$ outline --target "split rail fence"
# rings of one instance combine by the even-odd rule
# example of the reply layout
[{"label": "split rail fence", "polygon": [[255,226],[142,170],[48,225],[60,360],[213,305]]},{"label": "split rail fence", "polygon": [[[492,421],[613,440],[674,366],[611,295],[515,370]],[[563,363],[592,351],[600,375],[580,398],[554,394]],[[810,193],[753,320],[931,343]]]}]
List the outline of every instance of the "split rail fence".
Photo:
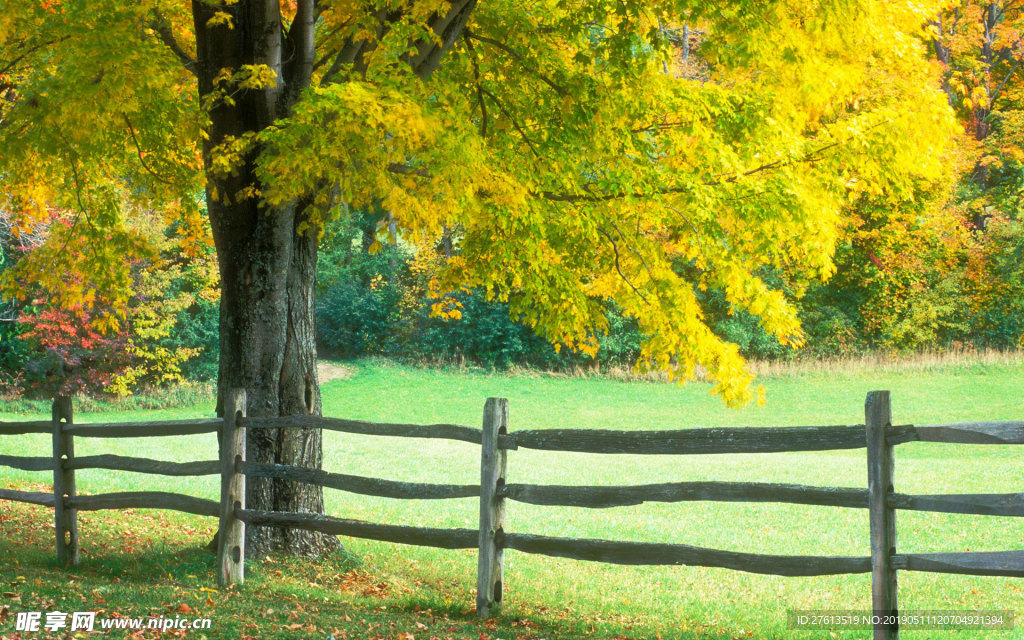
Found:
[{"label": "split rail fence", "polygon": [[[864,425],[766,428],[722,428],[657,431],[617,431],[586,429],[508,431],[508,401],[491,397],[485,404],[482,430],[458,425],[382,424],[318,417],[247,418],[244,390],[232,390],[228,395],[224,419],[75,425],[69,399],[54,400],[52,421],[0,423],[0,435],[49,432],[53,437],[52,457],[0,456],[0,464],[18,469],[53,472],[53,494],[0,489],[0,498],[54,507],[58,562],[65,566],[79,561],[77,511],[134,508],[168,509],[219,518],[218,580],[221,585],[244,582],[245,526],[287,527],[406,544],[454,549],[478,548],[477,615],[490,616],[502,602],[503,556],[506,549],[535,554],[626,565],[694,565],[786,576],[871,573],[873,613],[891,618],[897,611],[897,572],[901,570],[977,575],[1024,577],[1024,549],[999,552],[897,553],[895,510],[1024,517],[1024,494],[908,495],[894,492],[893,469],[895,446],[912,441],[973,444],[1024,444],[1024,422],[987,422],[892,426],[889,391],[877,391],[867,394]],[[735,552],[684,545],[554,537],[506,531],[505,504],[509,500],[539,505],[599,508],[634,505],[649,501],[773,502],[869,509],[870,557],[770,555]],[[507,483],[506,463],[509,450],[528,449],[604,454],[677,455],[817,451],[861,448],[867,451],[868,488],[823,487],[752,482],[687,482],[626,486],[554,486]],[[452,439],[481,445],[480,485],[460,485],[400,482],[245,460],[246,430],[311,427],[365,435]],[[245,477],[278,478],[367,495],[404,499],[480,498],[479,529],[448,529],[374,523],[315,514],[257,511],[245,507]],[[189,435],[219,431],[222,441],[220,460],[180,463],[111,455],[75,456],[75,437],[103,438]],[[164,492],[132,492],[79,496],[74,488],[76,469],[108,469],[174,476],[221,475],[220,502]],[[877,624],[874,638],[898,638],[898,626]]]}]

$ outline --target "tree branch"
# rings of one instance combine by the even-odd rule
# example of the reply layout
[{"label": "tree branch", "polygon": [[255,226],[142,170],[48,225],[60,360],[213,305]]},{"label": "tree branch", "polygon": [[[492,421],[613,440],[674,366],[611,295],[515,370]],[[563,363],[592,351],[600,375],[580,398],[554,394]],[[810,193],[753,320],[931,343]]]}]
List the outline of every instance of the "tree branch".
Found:
[{"label": "tree branch", "polygon": [[698,229],[691,219],[678,209],[677,208],[665,205],[666,209],[674,212],[688,224],[693,232],[697,241],[698,247],[702,257],[706,263],[707,259],[704,247],[702,237]]},{"label": "tree branch", "polygon": [[165,178],[159,174],[147,164],[132,124],[127,114],[121,113],[126,123],[137,152],[142,167],[155,178],[159,181],[170,186],[174,184],[172,181]]},{"label": "tree branch", "polygon": [[468,35],[464,34],[467,47],[472,56],[471,60],[477,91],[478,100],[481,112],[481,137],[486,139],[487,131],[487,113],[482,86],[477,54]]},{"label": "tree branch", "polygon": [[526,143],[534,155],[538,158],[542,158],[532,142],[516,120],[507,110],[499,99],[491,92],[479,85],[479,90],[485,95],[491,98],[495,103],[501,113],[507,117],[521,137]]},{"label": "tree branch", "polygon": [[473,39],[483,43],[489,44],[511,55],[518,60],[525,69],[540,79],[554,90],[559,95],[564,97],[568,94],[567,90],[563,87],[559,85],[537,69],[531,66],[523,55],[511,47],[494,39],[474,33],[466,29],[464,35],[468,40]]},{"label": "tree branch", "polygon": [[649,125],[631,129],[630,133],[641,133],[665,130],[688,125],[692,122],[682,121],[674,122],[666,121],[659,123],[653,123]]},{"label": "tree branch", "polygon": [[988,107],[990,111],[992,109],[1002,90],[1008,81],[1014,74],[1021,65],[1021,59],[1018,58],[1000,82],[999,84],[989,97],[989,102]]},{"label": "tree branch", "polygon": [[[635,254],[640,261],[648,275],[653,278],[653,274],[646,260],[640,252],[631,244],[626,243],[626,247]],[[619,235],[619,236],[624,242],[627,240],[625,235],[615,222],[610,220],[609,222]]]},{"label": "tree branch", "polygon": [[425,178],[430,178],[430,173],[424,168],[414,168],[406,164],[396,163],[390,163],[387,168],[389,172],[401,175],[412,175]]},{"label": "tree branch", "polygon": [[15,58],[0,70],[0,75],[8,74],[19,62],[32,53],[44,47],[60,43],[69,38],[69,36],[63,36],[58,39],[44,42],[31,47],[23,53]]},{"label": "tree branch", "polygon": [[[332,49],[316,60],[313,66],[314,71],[318,69],[328,62],[332,58],[336,59],[340,52],[341,51]],[[321,43],[325,43],[328,42],[343,29],[349,26],[352,20],[347,20],[325,35],[321,39]]]},{"label": "tree branch", "polygon": [[[631,197],[642,198],[659,195],[668,195],[688,192],[692,190],[691,186],[657,188],[650,192],[616,192],[597,195],[591,194],[573,194],[557,193],[548,191],[534,192],[539,196],[551,201],[562,202],[604,202]],[[845,141],[835,141],[810,152],[801,158],[791,159],[782,159],[760,165],[742,173],[736,174],[719,174],[713,179],[700,183],[700,186],[716,186],[735,183],[742,178],[775,168],[797,164],[812,162],[819,159],[824,152],[841,145]],[[885,123],[881,122],[869,127],[866,131],[873,129]],[[585,189],[589,190],[589,185],[584,185]],[[724,179],[719,179],[727,175]]]},{"label": "tree branch", "polygon": [[315,54],[315,5],[314,0],[299,0],[295,16],[287,32],[286,41],[290,47],[290,58],[284,65],[284,70],[287,75],[288,95],[286,99],[293,105],[303,90],[309,86],[316,63]]},{"label": "tree branch", "polygon": [[[87,212],[82,198],[81,183],[77,167],[76,159],[72,150],[62,132],[58,132],[66,147],[65,152],[66,158],[71,168],[74,182],[76,200],[78,205],[78,209],[68,231],[68,235],[57,255],[63,255],[65,252],[70,241],[74,236],[74,231],[81,217],[85,216],[86,222],[89,227],[93,228],[92,222]],[[94,246],[90,244],[89,247],[93,250],[94,255],[98,255]]]},{"label": "tree branch", "polygon": [[452,47],[465,28],[471,14],[477,4],[477,0],[450,0],[450,9],[443,15],[439,12],[434,14],[428,21],[428,25],[438,37],[440,44],[436,44],[433,39],[422,39],[415,43],[416,53],[410,56],[403,56],[417,76],[424,79],[433,73],[440,64],[441,59]]},{"label": "tree branch", "polygon": [[328,85],[334,82],[336,76],[347,61],[344,56],[345,52],[344,49],[336,54],[330,68],[325,73],[320,81],[322,85]]},{"label": "tree branch", "polygon": [[194,75],[198,76],[197,63],[184,49],[176,39],[167,20],[159,10],[160,9],[154,8],[154,17],[149,26],[158,35],[160,39],[182,63],[186,70]]},{"label": "tree branch", "polygon": [[605,231],[601,228],[597,226],[596,230],[607,239],[611,243],[615,260],[615,267],[618,274],[646,304],[650,304],[650,302],[644,295],[629,279],[624,273],[621,268],[621,261],[618,246],[614,239]]}]

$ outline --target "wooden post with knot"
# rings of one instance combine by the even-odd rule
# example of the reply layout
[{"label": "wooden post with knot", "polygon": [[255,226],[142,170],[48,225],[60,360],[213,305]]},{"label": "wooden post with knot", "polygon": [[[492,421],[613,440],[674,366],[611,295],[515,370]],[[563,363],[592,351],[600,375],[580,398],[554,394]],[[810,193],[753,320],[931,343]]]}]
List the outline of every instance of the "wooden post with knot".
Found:
[{"label": "wooden post with knot", "polygon": [[500,606],[502,598],[503,564],[503,546],[502,541],[505,512],[505,498],[499,495],[499,491],[504,487],[507,461],[506,451],[498,446],[498,436],[507,434],[508,416],[508,400],[503,398],[489,398],[485,405],[483,420],[481,454],[481,477],[477,598],[477,615],[482,618],[488,617]]},{"label": "wooden post with knot", "polygon": [[73,411],[71,397],[59,396],[54,399],[52,406],[53,478],[55,528],[57,559],[60,566],[65,567],[79,563],[79,544],[77,524],[77,509],[69,508],[68,503],[76,494],[74,470],[69,466],[74,454],[73,435],[66,430],[73,422]]},{"label": "wooden post with knot", "polygon": [[897,595],[897,573],[892,561],[896,551],[896,534],[895,511],[889,500],[894,491],[894,447],[886,442],[886,431],[891,425],[890,391],[872,391],[867,396],[865,406],[866,437],[868,462],[869,512],[872,570],[872,600],[873,614],[891,622],[880,622],[874,626],[874,640],[898,640],[899,634]]},{"label": "wooden post with knot", "polygon": [[218,583],[221,587],[244,583],[245,535],[245,524],[235,516],[236,509],[245,509],[245,476],[238,472],[238,464],[245,460],[245,430],[238,425],[239,419],[246,416],[246,391],[241,389],[229,389],[224,404],[224,415],[221,452],[221,479],[220,520],[217,551]]}]

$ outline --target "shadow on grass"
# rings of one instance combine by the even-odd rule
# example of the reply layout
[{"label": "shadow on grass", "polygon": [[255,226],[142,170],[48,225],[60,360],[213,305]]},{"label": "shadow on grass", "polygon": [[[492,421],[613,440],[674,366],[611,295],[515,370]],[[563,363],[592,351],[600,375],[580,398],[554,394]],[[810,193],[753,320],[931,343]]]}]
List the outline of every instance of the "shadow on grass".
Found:
[{"label": "shadow on grass", "polygon": [[344,550],[319,559],[276,556],[246,562],[247,582],[239,588],[217,589],[214,555],[204,548],[212,526],[195,527],[195,518],[163,512],[133,511],[100,514],[80,513],[81,563],[70,568],[56,566],[51,510],[29,505],[5,502],[0,521],[0,557],[14,561],[0,565],[0,580],[4,585],[4,600],[0,602],[0,638],[12,629],[17,611],[98,611],[98,616],[211,618],[212,629],[179,636],[146,632],[123,635],[109,631],[104,637],[159,638],[313,638],[346,640],[558,640],[597,639],[729,640],[749,636],[742,630],[689,624],[689,628],[660,619],[617,616],[614,612],[582,616],[567,607],[557,610],[538,606],[528,612],[509,606],[496,617],[479,621],[464,584],[446,580],[405,585],[365,569],[360,559]]}]

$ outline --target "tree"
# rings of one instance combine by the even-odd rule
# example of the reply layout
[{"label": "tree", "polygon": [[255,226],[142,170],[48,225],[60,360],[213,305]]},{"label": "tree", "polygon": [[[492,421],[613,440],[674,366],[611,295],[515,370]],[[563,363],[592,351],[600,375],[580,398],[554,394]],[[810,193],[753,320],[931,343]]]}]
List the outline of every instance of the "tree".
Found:
[{"label": "tree", "polygon": [[935,54],[942,66],[947,97],[965,130],[959,146],[964,150],[959,188],[951,206],[967,211],[975,234],[965,269],[973,336],[978,346],[1008,348],[1018,347],[1024,335],[1019,317],[1023,279],[1016,263],[1024,250],[1024,225],[1020,217],[1022,186],[1024,182],[1024,74],[1024,11],[1016,2],[997,0],[976,1],[966,0],[953,3],[935,20]]},{"label": "tree", "polygon": [[999,206],[1007,171],[1016,174],[1024,156],[1020,130],[1022,90],[1024,86],[1021,65],[1024,60],[1024,12],[1015,2],[962,0],[945,9],[933,23],[935,56],[942,66],[944,91],[964,128],[964,137],[959,144],[966,151],[963,170],[969,187],[961,198],[970,209],[975,227],[983,230],[986,218],[993,216],[992,206]]},{"label": "tree", "polygon": [[[28,233],[19,232],[17,240],[10,233],[0,236],[6,258],[5,288],[22,300],[11,300],[10,322],[19,326],[3,337],[5,350],[13,361],[3,367],[27,388],[50,395],[79,393],[127,395],[140,388],[153,388],[182,381],[182,374],[192,361],[200,362],[201,344],[177,340],[176,334],[189,328],[189,312],[217,295],[216,267],[211,249],[177,233],[176,225],[168,226],[159,212],[137,211],[124,207],[136,248],[126,258],[129,280],[120,286],[129,294],[123,304],[112,308],[101,298],[82,296],[81,272],[89,269],[91,248],[78,237],[69,237],[67,227],[74,223],[74,213],[57,210],[50,211],[51,220]],[[52,272],[51,264],[58,259],[70,268],[64,273]]]},{"label": "tree", "polygon": [[[735,3],[543,0],[527,9],[515,2],[438,1],[214,0],[91,3],[51,1],[9,7],[0,18],[0,125],[2,205],[28,220],[43,203],[61,202],[86,220],[74,230],[98,239],[98,261],[116,265],[117,244],[102,238],[120,223],[110,185],[128,185],[137,200],[174,204],[195,225],[203,212],[192,196],[203,188],[221,275],[220,389],[246,387],[251,416],[319,413],[312,320],[318,232],[325,217],[379,204],[405,238],[426,244],[448,232],[454,253],[431,287],[443,315],[449,292],[478,287],[557,345],[593,353],[610,299],[648,335],[639,363],[685,379],[704,366],[728,403],[745,402],[751,378],[735,348],[708,328],[695,290],[720,288],[730,304],[758,316],[766,330],[786,343],[799,344],[800,332],[791,303],[756,276],[762,266],[793,274],[797,280],[829,275],[837,217],[852,194],[870,192],[907,196],[911,183],[938,175],[951,122],[921,52],[928,3],[754,1]],[[250,432],[249,455],[257,461],[320,466],[318,431]],[[255,509],[320,510],[321,493],[295,484],[249,479],[249,501]],[[257,554],[279,545],[297,551],[321,549],[323,540],[300,533],[258,531],[249,548]],[[698,49],[691,50],[691,34],[702,34]]]}]

